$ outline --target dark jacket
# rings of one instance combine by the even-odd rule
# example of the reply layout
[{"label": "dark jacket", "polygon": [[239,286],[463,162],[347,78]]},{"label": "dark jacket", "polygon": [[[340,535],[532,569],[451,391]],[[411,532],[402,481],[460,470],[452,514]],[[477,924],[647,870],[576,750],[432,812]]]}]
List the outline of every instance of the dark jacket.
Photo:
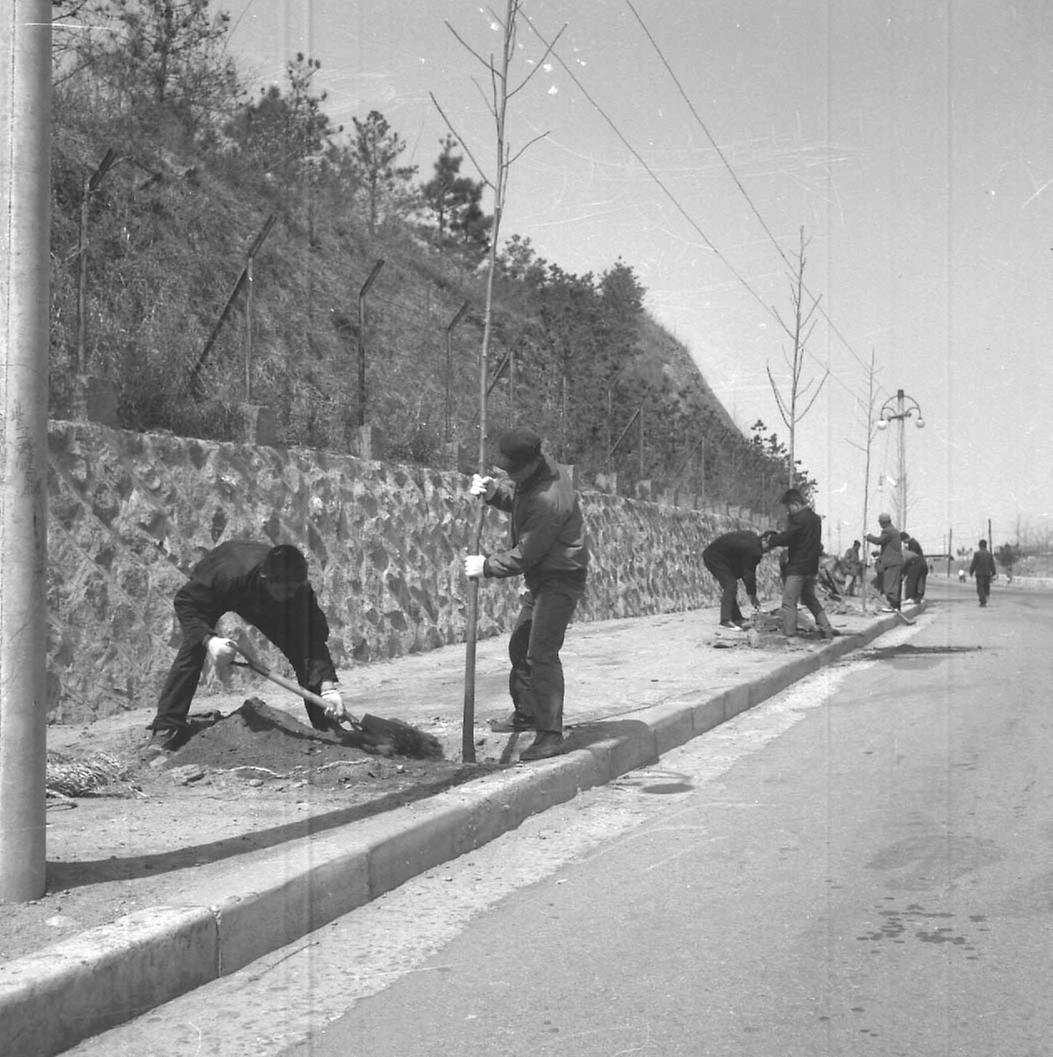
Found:
[{"label": "dark jacket", "polygon": [[822,531],[822,520],[810,507],[806,507],[788,515],[786,529],[772,538],[772,547],[788,547],[787,562],[783,570],[785,575],[813,576],[818,574],[820,555],[822,551],[821,535]]},{"label": "dark jacket", "polygon": [[702,554],[703,561],[707,566],[714,565],[725,567],[736,579],[741,579],[749,597],[754,598],[757,592],[756,579],[756,568],[764,554],[759,534],[749,531],[738,531],[724,534],[713,540],[704,550]]},{"label": "dark jacket", "polygon": [[578,497],[567,474],[548,455],[543,455],[541,464],[532,477],[517,483],[505,478],[500,481],[494,494],[488,501],[492,506],[510,513],[510,549],[487,557],[484,570],[486,577],[505,578],[523,574],[530,583],[547,574],[567,574],[580,579],[585,578],[589,557],[588,542]]},{"label": "dark jacket", "polygon": [[902,543],[899,530],[894,526],[890,524],[877,535],[869,534],[865,537],[867,541],[880,547],[880,553],[875,566],[878,570],[903,565]]},{"label": "dark jacket", "polygon": [[969,569],[969,575],[988,576],[993,577],[996,573],[996,568],[993,555],[988,549],[981,549],[974,552]]},{"label": "dark jacket", "polygon": [[924,554],[920,543],[912,537],[902,540],[902,557],[904,566],[918,561],[925,562]]},{"label": "dark jacket", "polygon": [[189,581],[175,594],[174,605],[184,636],[193,643],[202,641],[211,635],[221,617],[232,611],[266,634],[293,628],[305,649],[309,680],[313,685],[325,681],[336,681],[336,673],[327,644],[330,630],[310,584],[304,584],[288,601],[280,602],[273,599],[259,577],[259,567],[272,545],[253,541],[233,540],[221,544],[203,557],[193,569]]}]

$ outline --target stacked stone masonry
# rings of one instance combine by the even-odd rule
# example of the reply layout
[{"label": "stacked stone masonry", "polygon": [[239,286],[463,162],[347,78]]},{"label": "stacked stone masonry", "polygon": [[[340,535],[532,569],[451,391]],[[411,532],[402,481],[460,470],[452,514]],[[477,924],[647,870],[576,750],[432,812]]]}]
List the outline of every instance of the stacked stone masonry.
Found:
[{"label": "stacked stone masonry", "polygon": [[[82,722],[153,703],[180,638],[171,599],[195,562],[209,549],[228,538],[251,538],[296,544],[308,555],[312,581],[331,625],[330,648],[339,669],[464,641],[468,598],[461,560],[468,548],[474,507],[464,474],[375,462],[319,451],[217,443],[163,434],[138,434],[91,424],[52,422],[49,429],[48,598],[49,613],[48,702],[50,722]],[[584,490],[581,498],[594,555],[587,595],[575,619],[586,621],[686,610],[714,603],[716,585],[701,564],[701,550],[719,533],[748,525],[739,519]],[[486,582],[479,592],[479,637],[507,632],[517,610],[521,581]],[[485,518],[483,550],[494,550],[506,544],[507,516],[491,510]],[[288,666],[257,637],[262,654],[281,672]],[[762,564],[770,591],[774,561]]]}]

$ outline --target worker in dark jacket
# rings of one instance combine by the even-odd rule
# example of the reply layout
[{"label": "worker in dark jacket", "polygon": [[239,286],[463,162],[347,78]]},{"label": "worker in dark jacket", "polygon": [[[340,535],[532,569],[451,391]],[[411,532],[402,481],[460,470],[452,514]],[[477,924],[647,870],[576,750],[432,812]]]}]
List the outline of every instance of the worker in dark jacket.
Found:
[{"label": "worker in dark jacket", "polygon": [[988,548],[987,540],[981,539],[978,544],[979,549],[973,554],[970,566],[968,571],[970,576],[974,576],[980,607],[986,607],[990,592],[991,583],[996,574],[996,568],[993,555]]},{"label": "worker in dark jacket", "polygon": [[901,587],[903,564],[902,543],[899,529],[893,525],[891,516],[887,513],[881,513],[878,518],[879,526],[879,534],[866,534],[865,539],[879,548],[875,564],[875,577],[871,584],[885,597],[886,604],[881,610],[885,612],[893,612],[900,609]]},{"label": "worker in dark jacket", "polygon": [[787,522],[785,530],[770,537],[770,547],[787,547],[787,559],[783,584],[782,603],[783,631],[788,641],[797,635],[797,602],[803,603],[813,615],[822,639],[831,639],[836,634],[816,594],[816,586],[822,549],[821,537],[822,527],[821,519],[808,505],[799,489],[788,489],[780,499],[780,504],[787,508]]},{"label": "worker in dark jacket", "polygon": [[735,531],[718,536],[702,552],[703,565],[717,580],[721,588],[720,627],[731,630],[745,630],[747,625],[743,618],[738,602],[738,583],[741,579],[754,612],[760,609],[760,604],[757,596],[756,569],[767,550],[764,539],[753,531]]},{"label": "worker in dark jacket", "polygon": [[906,532],[900,532],[903,558],[902,581],[902,595],[904,604],[917,604],[923,601],[927,582],[928,564],[920,543]]},{"label": "worker in dark jacket", "polygon": [[537,729],[533,743],[520,754],[520,760],[542,760],[563,751],[564,676],[559,654],[570,619],[585,589],[589,556],[587,539],[579,501],[567,472],[541,450],[541,439],[532,429],[518,428],[501,436],[496,464],[508,475],[499,481],[490,476],[473,475],[470,491],[511,515],[509,549],[491,555],[467,555],[464,570],[469,578],[504,579],[523,575],[527,592],[509,642],[511,669],[509,684],[514,710],[506,722],[492,725],[498,730]]},{"label": "worker in dark jacket", "polygon": [[235,643],[214,631],[221,617],[231,611],[259,630],[282,651],[294,669],[299,684],[325,698],[328,708],[305,702],[312,727],[329,730],[333,719],[346,717],[328,644],[329,628],[307,577],[307,561],[296,547],[241,540],[224,542],[203,557],[191,572],[190,580],[177,592],[173,604],[184,637],[160,695],[156,717],[152,723],[151,748],[166,752],[177,748],[189,738],[187,717],[206,657],[210,658],[219,674],[226,672],[236,655]]}]

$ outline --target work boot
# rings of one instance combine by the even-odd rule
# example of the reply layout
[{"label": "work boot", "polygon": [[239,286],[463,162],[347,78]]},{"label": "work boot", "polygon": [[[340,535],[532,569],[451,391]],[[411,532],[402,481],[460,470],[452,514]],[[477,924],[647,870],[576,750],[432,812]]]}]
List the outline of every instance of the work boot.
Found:
[{"label": "work boot", "polygon": [[168,754],[178,750],[188,741],[192,732],[186,728],[164,728],[153,730],[143,754],[150,755]]},{"label": "work boot", "polygon": [[505,733],[520,732],[536,729],[536,719],[516,709],[503,719],[490,720],[490,729],[496,733]]},{"label": "work boot", "polygon": [[541,731],[537,735],[533,743],[521,753],[519,759],[523,761],[535,761],[550,758],[563,752],[564,744],[563,734],[550,731]]}]

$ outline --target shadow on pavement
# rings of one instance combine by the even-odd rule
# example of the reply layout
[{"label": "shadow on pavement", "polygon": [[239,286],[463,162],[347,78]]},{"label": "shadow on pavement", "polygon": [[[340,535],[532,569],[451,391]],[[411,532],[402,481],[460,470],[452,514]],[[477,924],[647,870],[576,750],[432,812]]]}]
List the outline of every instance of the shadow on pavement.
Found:
[{"label": "shadow on pavement", "polygon": [[69,861],[49,861],[46,866],[49,890],[64,890],[103,882],[131,880],[218,862],[272,847],[380,814],[435,795],[500,768],[498,764],[475,764],[461,767],[454,772],[393,793],[388,793],[374,800],[259,831],[252,831],[218,841],[164,852],[124,858],[113,857],[101,860]]}]

